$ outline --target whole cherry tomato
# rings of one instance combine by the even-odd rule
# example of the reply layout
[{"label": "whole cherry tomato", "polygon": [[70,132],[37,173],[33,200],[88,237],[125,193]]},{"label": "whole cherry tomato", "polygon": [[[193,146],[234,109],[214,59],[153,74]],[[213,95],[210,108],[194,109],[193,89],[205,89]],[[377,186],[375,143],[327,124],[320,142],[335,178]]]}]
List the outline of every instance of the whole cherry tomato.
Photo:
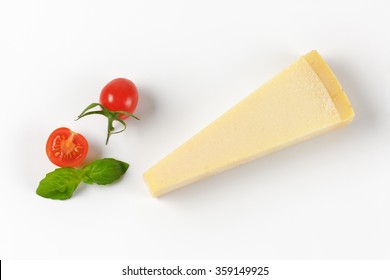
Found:
[{"label": "whole cherry tomato", "polygon": [[[138,101],[138,92],[136,87],[133,82],[127,79],[123,78],[116,78],[108,83],[102,90],[100,94],[100,104],[101,104],[111,111],[124,111],[131,114],[133,113],[137,105]],[[122,120],[128,118],[128,116],[124,114],[120,114],[119,116]]]}]

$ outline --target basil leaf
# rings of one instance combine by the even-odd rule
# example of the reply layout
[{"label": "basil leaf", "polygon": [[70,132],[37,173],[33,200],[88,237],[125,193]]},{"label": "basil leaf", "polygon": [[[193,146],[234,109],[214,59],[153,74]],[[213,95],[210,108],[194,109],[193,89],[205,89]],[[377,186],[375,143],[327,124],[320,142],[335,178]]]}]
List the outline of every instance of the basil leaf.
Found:
[{"label": "basil leaf", "polygon": [[91,182],[95,183],[99,185],[104,185],[112,183],[118,179],[128,170],[129,164],[125,162],[119,161],[112,158],[105,158],[103,159],[97,160],[85,166],[82,170],[82,174],[81,179],[83,182],[91,184]]},{"label": "basil leaf", "polygon": [[48,198],[60,200],[64,200],[70,198],[78,186],[81,181],[80,176],[80,171],[73,168],[59,168],[47,174],[46,174],[45,178],[41,180],[38,187],[36,191],[37,194],[43,197]]}]

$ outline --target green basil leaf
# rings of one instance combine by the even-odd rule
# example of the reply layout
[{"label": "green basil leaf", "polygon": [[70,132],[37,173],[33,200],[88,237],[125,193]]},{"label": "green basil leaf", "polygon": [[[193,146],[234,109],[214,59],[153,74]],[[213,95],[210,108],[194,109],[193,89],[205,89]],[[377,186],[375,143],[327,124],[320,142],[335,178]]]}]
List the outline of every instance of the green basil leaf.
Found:
[{"label": "green basil leaf", "polygon": [[112,183],[118,179],[128,170],[129,164],[121,161],[116,160],[112,158],[105,158],[103,159],[97,160],[85,166],[82,170],[82,174],[81,178],[83,182],[91,184],[91,182],[95,183],[99,185],[104,185]]},{"label": "green basil leaf", "polygon": [[59,168],[47,174],[44,179],[41,180],[38,187],[36,191],[37,194],[43,197],[48,198],[60,200],[64,200],[70,198],[78,186],[81,181],[80,176],[80,171],[73,168],[68,168]]}]

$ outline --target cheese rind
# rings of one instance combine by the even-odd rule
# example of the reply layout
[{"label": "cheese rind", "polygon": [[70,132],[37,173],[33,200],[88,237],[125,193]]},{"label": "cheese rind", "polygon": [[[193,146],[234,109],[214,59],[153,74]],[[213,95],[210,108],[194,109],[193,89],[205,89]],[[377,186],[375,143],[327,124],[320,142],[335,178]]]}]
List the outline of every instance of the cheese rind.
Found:
[{"label": "cheese rind", "polygon": [[316,73],[319,77],[326,88],[334,103],[338,111],[341,118],[344,122],[348,123],[353,120],[354,116],[354,112],[352,107],[349,101],[347,96],[343,90],[341,84],[340,84],[332,70],[319,54],[317,51],[313,50],[304,56],[305,59]]},{"label": "cheese rind", "polygon": [[144,173],[144,178],[153,196],[158,196],[225,170],[320,134],[332,129],[346,124],[352,120],[354,115],[352,108],[340,84],[329,67],[316,51],[304,55],[269,81],[244,99],[151,168]]}]

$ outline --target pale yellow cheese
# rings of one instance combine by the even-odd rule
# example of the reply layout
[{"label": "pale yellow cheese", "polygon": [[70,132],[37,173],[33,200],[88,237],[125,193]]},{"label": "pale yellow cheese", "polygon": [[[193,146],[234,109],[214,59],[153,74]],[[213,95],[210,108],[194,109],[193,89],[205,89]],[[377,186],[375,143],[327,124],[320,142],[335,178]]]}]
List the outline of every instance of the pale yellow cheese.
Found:
[{"label": "pale yellow cheese", "polygon": [[144,178],[153,196],[158,196],[212,175],[312,137],[348,123],[353,119],[354,113],[349,101],[333,73],[325,62],[316,51],[312,51],[295,62],[247,97],[163,159],[144,173]]}]

